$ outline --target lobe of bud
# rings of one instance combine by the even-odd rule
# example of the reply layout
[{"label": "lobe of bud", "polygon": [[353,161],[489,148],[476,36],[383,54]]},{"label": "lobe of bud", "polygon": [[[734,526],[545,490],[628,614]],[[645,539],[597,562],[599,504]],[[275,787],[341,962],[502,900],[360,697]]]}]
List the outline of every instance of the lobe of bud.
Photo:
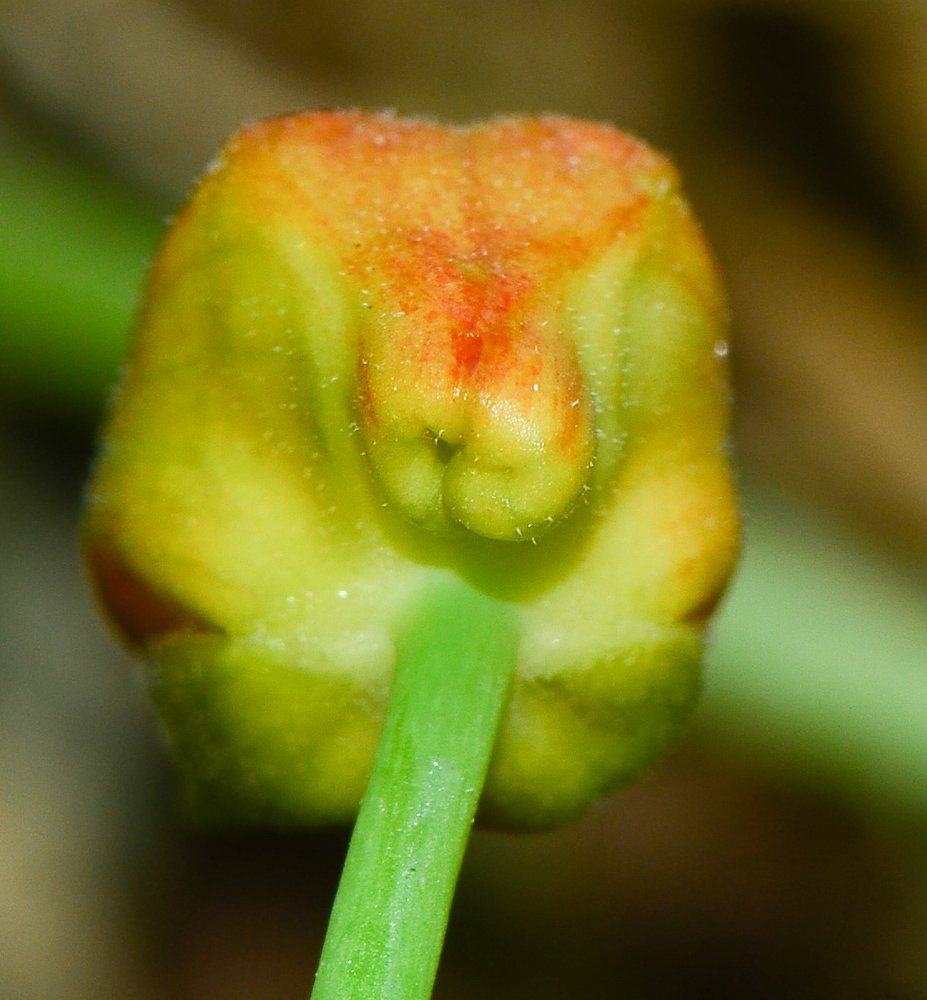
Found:
[{"label": "lobe of bud", "polygon": [[430,287],[424,303],[382,319],[364,340],[359,369],[361,421],[368,453],[387,498],[413,523],[446,535],[462,528],[495,540],[535,537],[570,510],[588,477],[594,454],[593,412],[573,345],[556,327],[556,317],[532,300],[533,284],[525,275],[466,276],[452,265],[427,267]]}]

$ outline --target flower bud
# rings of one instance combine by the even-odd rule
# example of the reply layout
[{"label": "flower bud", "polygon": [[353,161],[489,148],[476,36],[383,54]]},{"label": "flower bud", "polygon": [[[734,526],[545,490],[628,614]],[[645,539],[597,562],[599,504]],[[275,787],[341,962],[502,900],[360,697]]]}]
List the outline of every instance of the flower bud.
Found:
[{"label": "flower bud", "polygon": [[733,568],[739,525],[726,448],[727,396],[724,307],[713,265],[667,160],[611,128],[558,118],[504,119],[467,130],[362,113],[312,113],[260,123],[237,134],[178,217],[152,271],[126,371],[106,432],[89,499],[84,545],[97,590],[117,630],[148,659],[152,691],[198,809],[218,817],[309,823],[348,819],[363,793],[388,698],[397,639],[414,596],[446,572],[517,607],[521,632],[514,682],[482,799],[482,817],[501,824],[537,828],[569,819],[646,767],[670,743],[697,696],[702,629]]}]

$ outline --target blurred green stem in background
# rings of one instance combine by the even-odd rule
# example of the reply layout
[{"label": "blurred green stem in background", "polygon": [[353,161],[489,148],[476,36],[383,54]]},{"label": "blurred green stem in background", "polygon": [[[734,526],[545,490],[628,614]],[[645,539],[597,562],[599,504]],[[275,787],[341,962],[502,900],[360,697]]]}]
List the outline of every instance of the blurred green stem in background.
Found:
[{"label": "blurred green stem in background", "polygon": [[142,278],[164,226],[157,213],[90,165],[73,161],[55,148],[19,134],[0,119],[0,408],[13,401],[66,414],[99,412],[114,383]]},{"label": "blurred green stem in background", "polygon": [[746,495],[747,527],[742,562],[714,627],[698,730],[708,744],[729,748],[794,781],[799,780],[860,800],[869,811],[899,811],[927,821],[927,573],[894,563],[887,555],[842,533],[820,513],[812,514],[767,491]]},{"label": "blurred green stem in background", "polygon": [[[834,525],[761,492],[748,494],[745,557],[715,625],[697,734],[704,743],[748,756],[758,766],[811,786],[850,797],[865,809],[897,811],[927,822],[927,580],[838,532]],[[0,412],[15,405],[89,419],[99,413],[116,378],[138,290],[164,224],[156,212],[111,181],[53,151],[0,127]]]}]

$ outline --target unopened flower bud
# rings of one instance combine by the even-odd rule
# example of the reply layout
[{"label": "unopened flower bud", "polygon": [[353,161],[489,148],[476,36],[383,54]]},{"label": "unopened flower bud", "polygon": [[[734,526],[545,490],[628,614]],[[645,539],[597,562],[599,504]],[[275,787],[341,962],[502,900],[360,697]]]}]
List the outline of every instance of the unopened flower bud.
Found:
[{"label": "unopened flower bud", "polygon": [[733,568],[739,525],[726,447],[727,395],[724,306],[714,268],[667,160],[611,128],[558,118],[504,119],[467,130],[362,113],[314,113],[260,123],[236,135],[175,222],[151,275],[122,388],[109,422],[89,502],[85,550],[99,593],[119,631],[148,658],[152,690],[196,801],[205,812],[299,823],[347,819],[363,794],[389,692],[398,632],[413,596],[446,572],[518,607],[521,635],[515,677],[481,805],[485,819],[534,828],[569,819],[647,766],[672,741],[698,693],[703,625]]}]

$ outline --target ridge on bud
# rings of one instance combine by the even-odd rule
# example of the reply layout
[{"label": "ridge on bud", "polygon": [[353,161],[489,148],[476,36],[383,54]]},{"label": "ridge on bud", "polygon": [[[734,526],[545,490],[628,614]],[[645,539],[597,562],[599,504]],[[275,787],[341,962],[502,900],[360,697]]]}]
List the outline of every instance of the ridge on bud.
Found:
[{"label": "ridge on bud", "polygon": [[726,584],[736,555],[739,523],[726,446],[728,400],[724,304],[715,269],[669,162],[639,142],[608,127],[560,118],[506,118],[464,130],[364,113],[319,112],[259,122],[236,135],[174,223],[150,277],[123,384],[110,417],[89,497],[84,546],[98,592],[120,634],[147,658],[152,691],[199,809],[222,815],[300,823],[349,819],[363,792],[390,688],[397,636],[412,598],[448,571],[517,607],[521,630],[514,682],[482,799],[482,816],[504,825],[540,827],[571,818],[644,768],[668,746],[695,703],[704,623]]}]

